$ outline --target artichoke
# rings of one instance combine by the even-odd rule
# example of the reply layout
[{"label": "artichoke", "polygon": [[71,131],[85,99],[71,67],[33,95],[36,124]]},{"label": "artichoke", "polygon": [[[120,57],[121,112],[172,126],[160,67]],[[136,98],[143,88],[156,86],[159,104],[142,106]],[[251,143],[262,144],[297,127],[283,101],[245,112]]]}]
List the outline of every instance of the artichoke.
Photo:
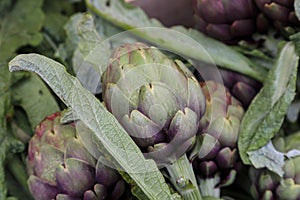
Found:
[{"label": "artichoke", "polygon": [[166,56],[155,47],[149,47],[142,43],[136,43],[132,44],[125,44],[116,49],[113,54],[111,62],[102,76],[103,99],[108,110],[112,113],[141,149],[145,153],[145,157],[154,159],[158,165],[170,164],[183,155],[191,147],[194,142],[200,120],[205,111],[205,99],[200,86],[196,79],[184,64],[180,60],[173,61]]},{"label": "artichoke", "polygon": [[214,0],[193,0],[193,5],[195,16],[195,27],[197,28],[202,32],[216,39],[226,42],[231,42],[251,36],[257,29],[262,29],[266,23],[263,18],[261,19],[258,14],[255,4],[252,0]]},{"label": "artichoke", "polygon": [[220,71],[224,85],[230,90],[231,95],[232,95],[241,102],[244,108],[247,108],[260,89],[261,88],[261,84],[253,79],[247,77],[239,73],[227,70],[220,69]]},{"label": "artichoke", "polygon": [[294,0],[255,0],[256,4],[261,11],[266,16],[273,22],[274,26],[284,34],[288,36],[294,33],[295,33],[295,27],[299,27],[300,23],[295,13],[294,6]]},{"label": "artichoke", "polygon": [[53,199],[70,199],[74,200],[79,199],[89,200],[93,199],[120,199],[125,190],[125,183],[117,171],[106,166],[95,160],[83,146],[80,140],[76,136],[76,129],[74,123],[64,125],[60,124],[61,112],[49,116],[40,123],[36,129],[34,135],[29,143],[28,152],[27,165],[29,176],[28,182],[29,188],[34,198],[38,200]]},{"label": "artichoke", "polygon": [[[246,109],[259,91],[261,87],[261,83],[255,80],[236,72],[230,70],[222,69],[218,68],[221,77],[219,82],[223,82],[224,86],[229,89],[231,95],[233,96],[242,103],[244,109]],[[198,82],[203,82],[205,81],[201,75],[198,71],[195,71],[195,77],[200,81]],[[214,81],[215,77],[208,77],[207,80]]]},{"label": "artichoke", "polygon": [[183,25],[187,27],[191,27],[193,24],[193,17],[192,0],[162,0],[125,0],[133,5],[141,7],[149,17],[158,19],[161,23],[168,27],[176,25]]},{"label": "artichoke", "polygon": [[[236,173],[236,169],[239,159],[237,149],[237,142],[241,120],[244,114],[244,110],[240,102],[232,96],[227,88],[221,84],[212,81],[202,82],[202,89],[206,99],[206,113],[200,121],[199,130],[195,147],[191,152],[190,157],[193,162],[193,164],[196,175],[198,175],[201,191],[204,195],[220,197],[219,191],[218,187],[228,185],[233,182]],[[212,184],[211,190],[204,184]],[[207,183],[211,181],[213,183]]]},{"label": "artichoke", "polygon": [[[250,190],[253,198],[258,199],[271,200],[275,199],[284,200],[300,200],[300,156],[298,156],[286,159],[283,168],[284,174],[282,178],[280,176],[266,169],[256,169],[252,166],[249,171],[249,176],[252,184]],[[283,152],[287,152],[293,149],[300,150],[299,140],[300,136],[300,133],[296,133],[288,136],[284,138],[280,137],[273,140],[274,145],[278,150]]]}]

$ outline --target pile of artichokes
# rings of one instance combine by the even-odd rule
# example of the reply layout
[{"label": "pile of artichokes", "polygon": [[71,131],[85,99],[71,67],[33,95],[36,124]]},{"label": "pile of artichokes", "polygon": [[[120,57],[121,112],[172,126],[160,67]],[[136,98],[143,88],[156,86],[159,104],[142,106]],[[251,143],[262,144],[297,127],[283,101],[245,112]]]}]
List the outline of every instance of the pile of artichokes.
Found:
[{"label": "pile of artichokes", "polygon": [[249,39],[254,32],[266,32],[270,23],[273,23],[274,27],[286,36],[288,36],[296,32],[297,27],[299,27],[300,23],[296,16],[294,9],[294,0],[281,0],[277,1],[269,0],[239,0],[233,1],[227,0],[223,1],[217,0],[193,0],[193,4],[195,17],[195,27],[204,33],[219,40],[229,43],[234,43],[242,39]]},{"label": "pile of artichokes", "polygon": [[[215,81],[199,82],[182,61],[170,59],[157,48],[148,46],[142,43],[123,44],[112,53],[110,63],[102,77],[103,100],[107,108],[116,118],[144,153],[145,157],[154,160],[158,166],[170,168],[178,159],[187,153],[194,166],[194,170],[199,181],[202,195],[207,196],[220,196],[219,187],[229,185],[234,182],[239,159],[238,153],[236,148],[240,124],[244,111],[247,107],[250,99],[256,94],[255,85],[251,81],[236,74],[235,79],[228,78],[232,72],[221,72],[227,85],[230,81],[236,96],[247,100],[244,105],[232,95],[227,87]],[[35,134],[30,140],[28,152],[28,170],[30,177],[28,181],[30,190],[36,199],[59,199],[63,198],[102,199],[118,199],[124,195],[125,183],[117,171],[96,160],[84,146],[76,132],[76,121],[63,125],[61,121],[61,113],[55,113],[44,120],[36,129]],[[210,188],[203,183],[211,178],[214,180]],[[244,88],[249,88],[251,92],[244,96]],[[241,84],[243,89],[237,89]]]},{"label": "pile of artichokes", "polygon": [[[288,37],[299,30],[300,23],[296,15],[294,7],[294,0],[223,0],[195,0],[179,1],[175,4],[165,0],[164,3],[156,1],[138,0],[140,1],[133,1],[133,5],[139,6],[151,17],[158,19],[167,26],[182,25],[195,28],[209,36],[229,44],[234,44],[241,40],[253,40],[252,35],[255,33],[265,33],[272,27],[279,31],[283,36]],[[166,7],[165,3],[169,6],[165,13],[162,8]]]},{"label": "pile of artichokes", "polygon": [[[157,180],[148,180],[152,172],[145,171],[145,177],[138,176],[144,172],[128,172],[132,165],[124,166],[129,159],[135,160],[134,154],[118,153],[116,149],[106,147],[118,143],[126,149],[132,150],[153,172],[162,188],[170,190],[165,193],[175,198],[187,200],[231,199],[234,192],[228,191],[238,186],[245,189],[249,199],[276,200],[300,200],[300,156],[299,133],[285,134],[285,127],[271,128],[277,124],[295,125],[284,120],[288,107],[297,92],[296,79],[297,68],[292,68],[292,64],[298,65],[299,43],[300,39],[296,40],[300,25],[295,8],[297,1],[291,0],[199,0],[179,1],[170,6],[171,10],[165,13],[158,9],[160,3],[165,5],[170,3],[155,1],[157,5],[150,5],[149,1],[143,0],[129,4],[107,1],[104,11],[99,8],[104,5],[102,1],[88,1],[87,6],[106,21],[100,25],[88,19],[90,15],[82,15],[85,21],[76,21],[78,16],[74,16],[72,23],[81,28],[67,32],[69,39],[76,33],[75,41],[64,43],[66,49],[78,42],[73,57],[66,58],[64,62],[72,61],[75,66],[81,58],[81,66],[84,70],[97,62],[101,69],[99,89],[99,93],[95,95],[86,90],[79,80],[71,75],[56,69],[57,74],[47,74],[47,70],[42,72],[31,66],[38,73],[46,73],[49,85],[66,106],[61,106],[61,110],[46,117],[39,123],[25,148],[26,152],[24,159],[28,176],[27,184],[32,197],[37,200],[105,200],[132,199],[152,196],[143,192],[147,191],[146,181],[153,183]],[[162,22],[148,20],[140,8],[136,12],[150,25],[157,25],[161,30],[163,26],[183,25],[170,29],[180,35],[184,33],[194,40],[201,39],[202,48],[189,46],[192,42],[184,37],[178,39],[185,49],[192,50],[188,53],[178,50],[178,46],[169,43],[165,33],[160,33],[158,39],[142,28],[130,32],[131,38],[112,39],[108,45],[103,45],[106,35],[105,31],[119,31],[118,28],[133,29],[134,25],[126,24],[126,20],[136,22],[131,15],[128,16],[121,11],[133,9],[131,5],[140,6],[151,17],[155,17]],[[59,82],[54,87],[49,82],[61,74],[65,75],[69,85],[83,89],[77,94],[65,95],[59,93]],[[201,64],[218,68],[214,77],[220,76],[220,80],[205,79],[200,72]],[[84,108],[96,104],[100,106],[91,113],[98,119],[87,124],[80,113]],[[254,108],[253,102],[268,107],[263,101],[273,104],[261,115],[252,117],[261,108]],[[83,97],[80,102],[70,102],[70,98],[82,93],[92,96],[95,104],[90,103],[91,98]],[[13,62],[10,71],[18,70],[17,64],[35,65],[21,59]],[[110,8],[118,10],[115,24],[110,24]],[[244,135],[251,141],[240,148],[240,137],[245,130],[249,131]],[[36,59],[46,66],[51,66],[46,59],[32,54],[30,59]],[[200,48],[207,50],[217,64],[210,62],[205,53],[198,55]],[[295,117],[294,123],[300,124],[298,117],[300,110],[299,103],[299,111],[289,110],[289,114]],[[268,128],[262,140],[250,131],[253,125],[253,131],[261,132]],[[175,14],[180,7],[187,9],[172,19],[168,13]],[[110,57],[101,52],[93,55],[99,46],[108,51]],[[120,138],[111,138],[106,136],[113,131],[120,134]],[[287,46],[287,58],[280,58],[280,52]],[[278,94],[265,90],[269,88],[278,88]],[[110,117],[111,121],[99,117],[103,113]],[[56,55],[70,52],[60,52],[61,45],[56,50]],[[289,63],[286,70],[277,66]],[[264,167],[256,167],[258,160],[263,163]],[[123,22],[120,18],[120,13],[127,16]],[[277,42],[278,38],[292,42]],[[111,130],[98,127],[108,125]],[[276,173],[280,164],[282,173]],[[268,54],[275,45],[277,50]],[[121,161],[120,154],[128,158]],[[200,62],[198,68],[191,65]],[[246,198],[243,194],[235,199]],[[214,45],[224,51],[213,49]],[[241,181],[240,174],[247,178]],[[73,118],[68,118],[72,110]],[[183,19],[191,20],[184,24]],[[252,116],[250,122],[244,122]],[[83,125],[87,129],[79,129]],[[165,52],[170,49],[174,52]],[[81,108],[75,111],[76,106]]]}]

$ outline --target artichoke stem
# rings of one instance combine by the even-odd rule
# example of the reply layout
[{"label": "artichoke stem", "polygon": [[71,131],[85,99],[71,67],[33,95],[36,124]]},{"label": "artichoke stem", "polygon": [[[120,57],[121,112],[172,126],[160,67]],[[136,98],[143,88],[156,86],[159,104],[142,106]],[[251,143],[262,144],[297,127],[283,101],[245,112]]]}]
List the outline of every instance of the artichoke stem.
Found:
[{"label": "artichoke stem", "polygon": [[198,188],[197,183],[193,169],[191,164],[187,158],[186,154],[185,154],[177,160],[171,165],[168,165],[166,168],[171,178],[171,181],[174,186],[183,198],[185,200],[202,200],[202,198],[200,192]]},{"label": "artichoke stem", "polygon": [[200,191],[203,196],[207,196],[220,198],[220,188],[216,187],[217,183],[219,183],[220,179],[221,178],[217,175],[214,176],[216,177],[210,178],[198,178],[199,186]]},{"label": "artichoke stem", "polygon": [[9,156],[7,160],[8,160],[7,167],[10,172],[26,192],[27,194],[31,196],[28,187],[27,183],[28,175],[27,177],[27,172],[23,163],[18,157],[14,156]]}]

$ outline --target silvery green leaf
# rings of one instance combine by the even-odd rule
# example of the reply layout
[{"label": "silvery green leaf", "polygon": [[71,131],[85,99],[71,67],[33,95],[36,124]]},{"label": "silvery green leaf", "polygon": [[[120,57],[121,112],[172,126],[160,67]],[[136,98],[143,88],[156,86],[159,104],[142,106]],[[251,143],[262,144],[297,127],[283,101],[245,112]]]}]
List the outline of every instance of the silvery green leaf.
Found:
[{"label": "silvery green leaf", "polygon": [[255,168],[263,168],[265,167],[282,177],[284,173],[284,172],[282,168],[284,164],[284,158],[285,154],[276,150],[273,145],[271,141],[266,144],[266,145],[259,149],[254,151],[251,151],[247,152],[249,156],[249,158],[251,162]]},{"label": "silvery green leaf", "polygon": [[289,151],[284,155],[288,158],[292,158],[298,156],[300,156],[300,150],[296,149],[294,149]]},{"label": "silvery green leaf", "polygon": [[83,14],[81,13],[76,13],[70,17],[68,22],[64,25],[64,30],[66,34],[66,38],[64,43],[60,44],[56,50],[55,55],[55,57],[59,58],[63,61],[65,62],[69,60],[72,57],[74,49],[76,48],[80,40],[78,32],[78,26],[80,21]]},{"label": "silvery green leaf", "polygon": [[100,93],[101,91],[101,76],[107,65],[110,54],[110,48],[106,45],[101,45],[101,38],[95,29],[93,19],[91,15],[87,14],[82,14],[79,20],[77,30],[78,30],[79,42],[77,47],[74,52],[72,59],[73,69],[77,77],[85,88],[95,94]]}]

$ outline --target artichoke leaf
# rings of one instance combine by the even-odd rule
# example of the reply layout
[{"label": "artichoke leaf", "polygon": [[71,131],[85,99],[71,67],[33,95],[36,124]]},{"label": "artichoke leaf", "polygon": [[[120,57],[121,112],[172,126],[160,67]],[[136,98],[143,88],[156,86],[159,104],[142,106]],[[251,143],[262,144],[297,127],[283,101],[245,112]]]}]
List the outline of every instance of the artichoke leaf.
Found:
[{"label": "artichoke leaf", "polygon": [[277,59],[275,64],[270,71],[264,83],[263,87],[253,100],[243,118],[241,124],[238,142],[239,152],[244,164],[251,164],[247,152],[257,150],[266,145],[270,140],[279,130],[286,114],[289,106],[295,95],[296,78],[297,72],[298,60],[293,43],[289,42],[283,47]]},{"label": "artichoke leaf", "polygon": [[281,177],[283,176],[284,172],[282,168],[283,168],[284,164],[284,153],[280,152],[277,151],[274,147],[271,141],[268,144],[261,148],[257,150],[248,152],[249,158],[251,161],[255,168],[263,168],[265,167],[279,175]]}]

